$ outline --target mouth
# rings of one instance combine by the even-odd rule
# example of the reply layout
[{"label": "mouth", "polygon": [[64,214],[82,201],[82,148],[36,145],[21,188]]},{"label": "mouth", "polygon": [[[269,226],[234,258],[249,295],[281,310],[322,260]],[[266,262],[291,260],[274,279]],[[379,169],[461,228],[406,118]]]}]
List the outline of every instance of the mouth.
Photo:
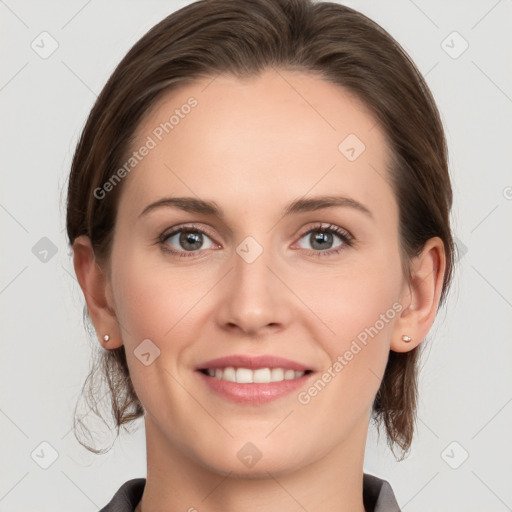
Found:
[{"label": "mouth", "polygon": [[231,402],[257,405],[275,400],[289,394],[306,383],[315,372],[304,365],[294,361],[275,356],[259,356],[255,357],[239,355],[220,358],[203,363],[196,368],[196,373],[215,395]]}]

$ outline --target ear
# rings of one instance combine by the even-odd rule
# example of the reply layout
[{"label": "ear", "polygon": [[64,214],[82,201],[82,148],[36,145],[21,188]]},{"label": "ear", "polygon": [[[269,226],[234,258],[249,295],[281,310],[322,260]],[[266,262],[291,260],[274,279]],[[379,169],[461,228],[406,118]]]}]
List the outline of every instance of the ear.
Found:
[{"label": "ear", "polygon": [[[97,263],[89,237],[83,235],[76,238],[73,244],[73,262],[76,275],[85,298],[89,314],[100,341],[104,348],[108,349],[117,348],[122,345],[121,335],[115,311],[111,288],[110,279]],[[104,335],[108,335],[110,339],[106,342],[103,338]]]},{"label": "ear", "polygon": [[[413,349],[421,343],[428,333],[435,319],[441,295],[446,266],[446,257],[442,240],[438,237],[433,237],[426,242],[420,254],[413,259],[410,265],[410,279],[408,277],[401,294],[400,301],[403,307],[399,317],[395,324],[390,349],[396,352],[407,352]],[[410,337],[411,341],[404,341],[403,336]]]}]

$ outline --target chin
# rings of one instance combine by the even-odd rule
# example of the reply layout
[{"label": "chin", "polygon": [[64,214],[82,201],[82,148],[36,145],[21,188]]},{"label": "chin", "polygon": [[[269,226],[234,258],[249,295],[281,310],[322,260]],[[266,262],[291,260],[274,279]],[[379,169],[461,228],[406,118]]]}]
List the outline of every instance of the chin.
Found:
[{"label": "chin", "polygon": [[218,443],[215,448],[211,447],[203,451],[198,451],[198,446],[194,447],[194,459],[207,470],[225,476],[229,473],[232,478],[256,479],[268,478],[270,474],[275,477],[296,471],[302,465],[307,465],[309,461],[307,453],[301,454],[299,449],[292,446],[278,446],[277,443],[251,442],[245,437],[243,441],[232,439],[227,443]]}]

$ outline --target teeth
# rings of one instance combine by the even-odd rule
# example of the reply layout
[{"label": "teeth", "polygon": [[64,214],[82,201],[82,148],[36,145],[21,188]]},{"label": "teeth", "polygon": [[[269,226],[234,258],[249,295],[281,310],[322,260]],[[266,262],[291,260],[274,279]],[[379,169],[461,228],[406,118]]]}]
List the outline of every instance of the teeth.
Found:
[{"label": "teeth", "polygon": [[236,373],[234,368],[232,367],[228,367],[223,370],[222,379],[227,381],[236,382]]},{"label": "teeth", "polygon": [[291,369],[275,368],[262,368],[254,370],[246,368],[241,368],[227,367],[223,369],[213,368],[207,370],[207,374],[211,377],[239,383],[262,383],[279,382],[285,380],[289,380],[302,377],[305,372],[303,371],[295,371]]},{"label": "teeth", "polygon": [[290,380],[295,378],[295,374],[294,370],[289,369],[284,372],[284,379],[286,380]]},{"label": "teeth", "polygon": [[280,368],[273,368],[271,371],[271,381],[275,382],[284,380],[284,370]]},{"label": "teeth", "polygon": [[252,373],[252,382],[257,383],[265,383],[272,382],[272,372],[273,371],[268,368],[264,368],[260,369],[254,370],[250,373]]},{"label": "teeth", "polygon": [[243,368],[238,368],[236,371],[236,382],[239,383],[249,383],[253,382],[253,371],[249,369]]}]

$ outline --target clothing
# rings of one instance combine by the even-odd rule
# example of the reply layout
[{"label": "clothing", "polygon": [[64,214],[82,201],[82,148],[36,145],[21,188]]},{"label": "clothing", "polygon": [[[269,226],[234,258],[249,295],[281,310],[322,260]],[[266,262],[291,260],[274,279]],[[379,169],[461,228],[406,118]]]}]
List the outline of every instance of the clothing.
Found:
[{"label": "clothing", "polygon": [[[401,512],[396,501],[393,491],[390,485],[387,481],[372,475],[364,473],[363,478],[363,501],[366,512]],[[137,478],[125,482],[119,489],[108,504],[98,512],[134,512],[135,509],[142,497],[146,481],[146,478]]]}]

